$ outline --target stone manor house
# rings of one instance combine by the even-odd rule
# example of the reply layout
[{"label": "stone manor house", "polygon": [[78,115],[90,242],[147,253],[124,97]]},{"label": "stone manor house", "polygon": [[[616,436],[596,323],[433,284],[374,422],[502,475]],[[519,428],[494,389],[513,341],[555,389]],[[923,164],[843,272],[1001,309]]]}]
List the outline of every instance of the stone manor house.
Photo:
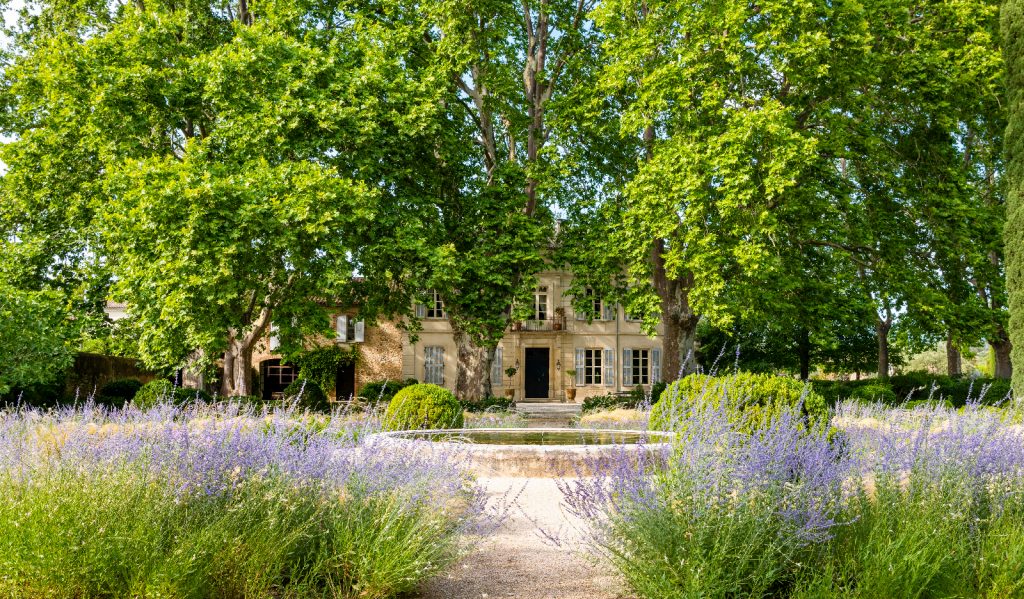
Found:
[{"label": "stone manor house", "polygon": [[[565,390],[573,385],[577,390],[576,400],[650,385],[661,380],[661,325],[653,338],[642,333],[640,320],[629,315],[620,307],[592,296],[595,318],[588,323],[586,315],[576,315],[565,292],[572,278],[570,272],[552,270],[539,273],[531,318],[513,323],[498,346],[492,373],[494,395],[503,396],[506,389],[513,389],[516,401],[560,401],[566,398]],[[356,365],[339,367],[335,388],[323,390],[338,399],[358,395],[364,383],[384,379],[413,379],[454,389],[457,365],[456,346],[442,300],[435,291],[432,302],[415,306],[423,327],[415,343],[393,322],[381,321],[375,326],[365,326],[355,309],[333,314],[334,342],[345,348],[358,348],[359,356]],[[254,365],[259,368],[261,390],[265,399],[271,399],[285,389],[298,376],[295,368],[282,362],[276,339],[271,332],[254,354]],[[123,317],[123,306],[110,305],[111,318]],[[511,380],[504,371],[512,366],[518,370]],[[570,381],[567,370],[575,370],[574,380]]]}]

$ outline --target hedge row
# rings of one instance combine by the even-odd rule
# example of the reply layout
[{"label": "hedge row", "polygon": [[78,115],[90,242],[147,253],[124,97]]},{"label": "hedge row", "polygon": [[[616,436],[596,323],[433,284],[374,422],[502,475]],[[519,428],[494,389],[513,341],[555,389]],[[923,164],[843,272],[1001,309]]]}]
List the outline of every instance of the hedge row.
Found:
[{"label": "hedge row", "polygon": [[887,405],[896,405],[908,401],[920,401],[924,400],[947,401],[956,407],[964,406],[969,400],[989,405],[1002,403],[1011,394],[1010,380],[984,378],[972,379],[951,377],[920,372],[911,372],[891,377],[887,382],[876,379],[868,379],[860,381],[813,381],[814,390],[823,396],[830,405],[849,399],[880,402]]}]

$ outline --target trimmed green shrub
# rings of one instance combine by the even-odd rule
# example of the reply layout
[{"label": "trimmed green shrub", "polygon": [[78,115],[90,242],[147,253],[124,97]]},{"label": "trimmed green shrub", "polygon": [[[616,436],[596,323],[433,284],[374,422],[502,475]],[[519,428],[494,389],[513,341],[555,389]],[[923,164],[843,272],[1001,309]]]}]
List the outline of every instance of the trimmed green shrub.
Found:
[{"label": "trimmed green shrub", "polygon": [[171,382],[164,379],[159,379],[150,382],[142,386],[133,398],[133,403],[138,407],[142,409],[147,409],[152,407],[163,401],[174,401],[175,390],[174,386]]},{"label": "trimmed green shrub", "polygon": [[460,400],[463,410],[467,412],[484,412],[492,409],[502,411],[507,411],[511,410],[514,402],[511,398],[492,396],[488,396],[478,401],[472,401]]},{"label": "trimmed green shrub", "polygon": [[284,390],[283,395],[287,401],[297,401],[297,408],[321,412],[331,412],[331,406],[328,398],[319,385],[311,380],[298,378],[294,381]]},{"label": "trimmed green shrub", "polygon": [[651,386],[649,395],[642,386],[634,387],[627,393],[592,396],[584,399],[581,409],[581,415],[597,411],[611,410],[620,408],[627,409],[639,409],[645,405],[657,403],[667,386],[666,382],[660,381]]},{"label": "trimmed green shrub", "polygon": [[384,414],[383,423],[384,430],[403,430],[441,428],[462,428],[464,422],[462,406],[452,393],[446,389],[432,384],[415,384],[404,388],[395,395]]},{"label": "trimmed green shrub", "polygon": [[358,395],[366,401],[366,403],[373,405],[381,403],[385,404],[390,402],[398,391],[412,384],[416,384],[415,379],[409,379],[405,381],[390,379],[380,380],[367,382],[362,386]]},{"label": "trimmed green shrub", "polygon": [[899,402],[898,397],[889,386],[881,383],[877,383],[856,387],[851,394],[849,398],[865,402],[876,402],[888,405],[893,405]]},{"label": "trimmed green shrub", "polygon": [[158,379],[142,386],[132,399],[132,403],[137,407],[143,409],[148,409],[161,402],[168,401],[177,405],[183,405],[194,402],[211,403],[212,397],[203,390],[188,388],[177,388],[169,381],[165,379]]},{"label": "trimmed green shrub", "polygon": [[[75,403],[76,399],[74,395],[68,397],[64,396],[64,384],[62,380],[61,382],[31,385],[23,388],[14,388],[4,395],[0,395],[0,407],[19,405],[27,407],[45,409],[59,406],[63,404],[68,405]],[[78,403],[84,403],[87,398],[87,394],[83,392],[77,399]]]},{"label": "trimmed green shrub", "polygon": [[114,399],[121,399],[120,404],[122,405],[133,399],[143,385],[141,381],[132,378],[116,379],[108,382],[99,389],[99,396]]},{"label": "trimmed green shrub", "polygon": [[656,430],[670,430],[683,422],[697,405],[721,406],[734,416],[736,421],[745,420],[747,429],[754,429],[769,422],[786,408],[802,403],[802,411],[812,422],[821,423],[827,419],[828,408],[822,396],[810,389],[802,382],[792,378],[741,372],[733,375],[718,377],[699,374],[693,374],[674,382],[668,386],[652,409],[650,427]]}]

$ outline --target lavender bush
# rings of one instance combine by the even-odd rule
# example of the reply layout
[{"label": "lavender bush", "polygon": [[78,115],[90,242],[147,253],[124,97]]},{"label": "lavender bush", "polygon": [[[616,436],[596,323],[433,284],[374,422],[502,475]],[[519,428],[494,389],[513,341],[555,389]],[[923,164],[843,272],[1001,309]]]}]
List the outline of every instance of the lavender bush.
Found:
[{"label": "lavender bush", "polygon": [[763,427],[751,427],[712,405],[692,412],[663,468],[656,461],[639,467],[624,460],[597,479],[564,482],[564,500],[572,511],[592,523],[590,540],[612,563],[641,597],[1024,597],[1024,433],[1017,410],[984,408],[974,404],[956,411],[936,405],[904,410],[844,403],[832,418],[837,428],[807,427],[798,408],[783,412]]},{"label": "lavender bush", "polygon": [[287,411],[256,413],[231,404],[183,408],[162,404],[150,410],[109,411],[92,405],[58,412],[10,411],[0,415],[0,595],[18,597],[260,597],[277,596],[388,597],[412,589],[421,580],[439,571],[459,555],[463,539],[490,524],[495,514],[461,468],[458,456],[405,455],[376,447],[366,434],[375,423],[340,414],[331,417]]}]

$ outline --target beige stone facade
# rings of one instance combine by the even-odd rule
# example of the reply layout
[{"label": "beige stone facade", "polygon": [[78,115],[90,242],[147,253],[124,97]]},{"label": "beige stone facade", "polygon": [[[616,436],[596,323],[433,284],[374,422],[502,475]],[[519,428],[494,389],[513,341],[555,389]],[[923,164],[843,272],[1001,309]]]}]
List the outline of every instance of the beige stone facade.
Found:
[{"label": "beige stone facade", "polygon": [[[507,388],[515,389],[516,400],[561,401],[570,385],[577,388],[577,401],[590,396],[629,390],[638,384],[647,386],[661,379],[661,328],[655,338],[644,335],[639,321],[628,318],[620,306],[596,305],[599,317],[589,322],[584,317],[577,317],[566,294],[572,275],[563,271],[546,271],[539,275],[538,289],[535,295],[534,318],[509,329],[499,346],[501,364],[495,367],[492,375],[495,395],[502,395]],[[421,309],[423,328],[416,343],[410,343],[404,336],[402,350],[402,377],[438,383],[453,389],[456,375],[456,349],[449,321],[442,316],[427,314]],[[505,374],[505,369],[517,366],[519,370],[511,380]],[[571,381],[566,370],[576,370],[575,380]]]},{"label": "beige stone facade", "polygon": [[[589,396],[625,391],[638,385],[647,386],[661,379],[661,329],[654,338],[643,334],[639,321],[628,318],[621,307],[604,304],[597,298],[591,298],[598,317],[588,322],[585,317],[576,315],[566,294],[572,275],[563,271],[547,271],[540,274],[535,298],[533,318],[512,326],[500,343],[492,378],[495,395],[507,395],[505,389],[513,389],[517,401],[559,401],[566,398],[566,389],[575,386],[577,402]],[[338,333],[333,342],[347,348],[358,348],[359,358],[353,373],[339,373],[338,389],[324,389],[331,396],[353,384],[348,377],[353,377],[355,395],[367,382],[384,379],[416,379],[422,382],[435,382],[453,390],[457,371],[456,348],[451,327],[438,297],[435,304],[417,307],[423,326],[414,344],[396,323],[387,321],[357,329],[358,311],[349,310],[332,315],[332,325]],[[282,385],[290,375],[286,366],[281,368],[272,337],[268,336],[253,358],[263,388]],[[519,367],[511,380],[504,371],[510,367]],[[566,372],[571,370],[577,371],[572,381]]]}]

